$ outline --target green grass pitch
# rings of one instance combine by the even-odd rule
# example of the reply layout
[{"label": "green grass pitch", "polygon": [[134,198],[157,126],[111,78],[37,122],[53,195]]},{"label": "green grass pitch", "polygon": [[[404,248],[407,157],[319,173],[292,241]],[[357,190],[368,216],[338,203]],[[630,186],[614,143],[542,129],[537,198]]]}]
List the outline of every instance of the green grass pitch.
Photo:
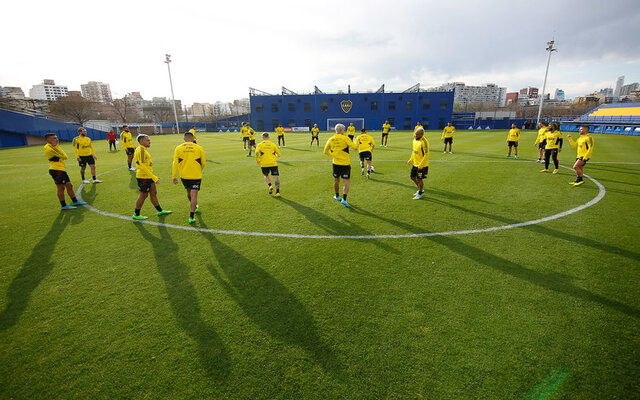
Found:
[{"label": "green grass pitch", "polygon": [[[163,208],[173,210],[170,216],[157,217],[148,199],[141,212],[154,224],[136,223],[82,208],[61,213],[41,146],[0,150],[1,216],[0,229],[0,399],[75,398],[404,399],[636,399],[640,392],[640,137],[594,135],[596,148],[584,171],[606,187],[605,197],[593,206],[553,220],[517,228],[462,234],[385,238],[375,236],[477,230],[520,223],[555,215],[592,201],[600,191],[591,178],[579,188],[568,184],[576,178],[572,170],[563,167],[557,175],[539,173],[534,131],[522,133],[519,159],[506,158],[506,131],[457,131],[452,154],[443,154],[440,132],[427,131],[432,157],[423,200],[411,200],[416,188],[409,178],[410,132],[391,132],[388,148],[375,148],[372,179],[361,176],[356,155],[352,153],[351,210],[334,201],[330,159],[309,144],[309,134],[287,134],[280,162],[282,199],[270,195],[254,158],[245,157],[239,134],[203,133],[197,135],[208,156],[199,202],[201,212],[192,232],[169,225],[188,227],[188,204],[183,186],[170,183],[173,148],[182,142],[180,135],[153,136],[150,150],[160,182],[157,195]],[[137,192],[134,172],[127,171],[123,149],[110,153],[104,140],[95,144],[101,184],[84,186],[81,197],[100,212],[131,217]],[[560,164],[571,168],[576,152],[566,141]],[[77,190],[80,184],[79,166],[68,160],[66,168]],[[210,230],[267,233],[261,236],[227,234]],[[290,234],[330,238],[284,237],[268,234]],[[320,133],[321,147],[331,134]],[[344,235],[370,238],[337,239]],[[62,146],[72,156],[69,143]]]}]

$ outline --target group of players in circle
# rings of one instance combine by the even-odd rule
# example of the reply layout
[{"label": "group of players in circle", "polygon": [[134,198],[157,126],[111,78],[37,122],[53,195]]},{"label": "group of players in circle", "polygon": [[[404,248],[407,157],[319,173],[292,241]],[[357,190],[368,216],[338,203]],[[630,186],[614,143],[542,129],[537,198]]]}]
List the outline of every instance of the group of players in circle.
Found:
[{"label": "group of players in circle", "polygon": [[[347,198],[349,192],[351,171],[350,148],[359,151],[361,173],[369,178],[374,168],[371,164],[375,141],[364,128],[355,139],[355,128],[352,122],[348,128],[341,124],[335,125],[335,133],[325,144],[324,153],[332,158],[335,200],[350,208]],[[129,126],[123,125],[120,140],[127,156],[127,164],[130,171],[136,171],[139,193],[131,219],[142,220],[149,218],[141,214],[141,209],[148,196],[159,217],[173,212],[161,208],[157,197],[157,186],[159,179],[153,172],[153,165],[150,153],[151,138],[143,133],[136,137],[139,147],[135,146]],[[188,223],[195,223],[195,214],[199,212],[197,200],[202,178],[202,171],[206,164],[205,150],[197,143],[195,126],[183,135],[184,142],[175,148],[172,166],[172,183],[177,184],[179,175],[186,192],[190,207]],[[260,167],[270,194],[280,197],[280,183],[277,159],[281,154],[278,145],[285,147],[284,130],[281,125],[276,128],[278,144],[271,142],[269,132],[262,133],[262,142],[256,146],[255,132],[248,123],[242,123],[243,150],[249,149],[248,157],[254,149],[256,162]],[[44,147],[45,156],[50,163],[49,172],[57,186],[57,194],[62,210],[74,209],[79,205],[88,204],[75,198],[74,188],[66,171],[65,161],[69,158],[61,148],[56,134],[49,133],[44,135],[47,143]],[[416,185],[418,190],[413,195],[414,200],[420,200],[424,191],[424,180],[428,175],[430,146],[424,134],[424,129],[419,121],[415,128],[411,155],[407,163],[411,167],[410,178]],[[559,164],[557,156],[562,149],[563,140],[557,122],[550,123],[539,122],[539,130],[534,146],[539,147],[538,163],[545,162],[545,168],[539,172],[547,172],[552,158],[555,167],[553,174],[558,172]],[[95,167],[96,153],[85,128],[78,128],[78,136],[71,141],[75,155],[81,169],[83,184],[103,182],[96,178]],[[589,135],[589,126],[580,127],[580,137],[575,142],[571,135],[567,135],[571,145],[577,148],[577,158],[573,167],[578,178],[570,184],[577,186],[583,184],[583,167],[593,154],[594,140]],[[513,148],[517,159],[520,131],[514,123],[507,136],[508,158]],[[453,136],[455,129],[450,121],[443,131],[441,139],[444,143],[444,153],[452,153]],[[386,120],[382,128],[381,145],[386,148],[391,127]],[[311,133],[311,147],[315,141],[319,148],[319,130],[315,123]],[[85,171],[87,163],[91,169],[92,181],[85,179]],[[106,139],[115,147],[115,135],[111,131]],[[65,188],[72,201],[72,205],[67,205],[65,199]],[[340,193],[340,183],[343,179],[342,193]]]}]

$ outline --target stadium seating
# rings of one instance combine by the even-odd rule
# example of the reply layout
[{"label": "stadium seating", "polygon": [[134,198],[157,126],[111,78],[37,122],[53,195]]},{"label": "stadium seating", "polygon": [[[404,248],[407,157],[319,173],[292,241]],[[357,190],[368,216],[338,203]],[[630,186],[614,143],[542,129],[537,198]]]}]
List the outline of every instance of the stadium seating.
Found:
[{"label": "stadium seating", "polygon": [[580,125],[590,125],[590,131],[594,133],[640,135],[640,103],[615,103],[602,105],[591,111],[571,121],[562,121],[561,130],[568,131],[578,131]]}]

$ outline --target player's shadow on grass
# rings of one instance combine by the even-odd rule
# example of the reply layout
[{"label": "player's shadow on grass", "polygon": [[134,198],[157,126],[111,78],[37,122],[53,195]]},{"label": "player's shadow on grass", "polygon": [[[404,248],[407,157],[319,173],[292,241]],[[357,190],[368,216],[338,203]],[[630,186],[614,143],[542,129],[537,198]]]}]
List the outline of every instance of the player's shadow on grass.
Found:
[{"label": "player's shadow on grass", "polygon": [[189,266],[181,262],[178,255],[178,246],[173,240],[165,226],[157,226],[161,237],[156,237],[148,231],[145,224],[139,223],[134,223],[143,238],[151,244],[157,264],[158,271],[164,280],[167,293],[173,313],[181,329],[196,342],[198,354],[203,368],[208,375],[220,380],[224,379],[229,373],[229,356],[220,339],[212,327],[203,320],[196,290],[190,281]]},{"label": "player's shadow on grass", "polygon": [[[332,218],[312,208],[283,197],[280,201],[302,214],[310,222],[319,227],[329,234],[339,236],[345,235],[364,236],[374,235],[372,233],[362,228],[346,218],[341,217],[341,221]],[[380,240],[376,239],[359,239],[368,241],[374,244],[384,250],[392,253],[399,254],[399,251]],[[335,200],[327,200],[334,202],[336,207],[344,207]],[[353,205],[351,210],[354,210]]]},{"label": "player's shadow on grass", "polygon": [[378,175],[382,175],[378,173],[375,173],[370,179],[371,181],[384,184],[396,186],[404,188],[413,189],[417,189],[417,186],[403,183],[399,183],[399,182],[381,179],[380,179],[374,176]]},{"label": "player's shadow on grass", "polygon": [[55,219],[46,235],[34,246],[30,255],[24,263],[20,271],[10,284],[7,293],[7,306],[0,314],[0,331],[4,331],[14,326],[27,307],[31,294],[50,273],[55,265],[51,258],[56,248],[58,240],[69,223],[75,224],[73,219],[80,216],[72,214],[78,210],[71,210],[69,211],[61,211]]},{"label": "player's shadow on grass", "polygon": [[484,203],[489,204],[495,204],[494,202],[490,202],[483,199],[478,198],[458,193],[448,191],[439,189],[426,188],[426,196],[430,196],[433,195],[443,197],[452,200],[472,201]]},{"label": "player's shadow on grass", "polygon": [[[227,293],[242,309],[251,320],[269,335],[292,345],[299,346],[311,354],[315,361],[326,372],[335,373],[339,371],[341,367],[332,350],[319,336],[313,317],[301,302],[282,284],[259,266],[232,248],[218,240],[216,236],[209,232],[200,232],[210,244],[219,268],[209,263],[209,271]],[[202,228],[208,229],[206,225],[199,216],[199,223]]]},{"label": "player's shadow on grass", "polygon": [[134,171],[126,171],[129,172],[130,176],[129,188],[133,190],[138,190],[138,185],[136,177],[136,172]]},{"label": "player's shadow on grass", "polygon": [[[458,155],[467,155],[471,157],[483,158],[494,159],[504,160],[505,156],[493,154],[481,153],[477,152],[461,151],[456,151],[453,155],[457,154]],[[434,154],[440,152],[434,148],[433,148],[433,150]]]},{"label": "player's shadow on grass", "polygon": [[599,170],[608,172],[624,174],[628,174],[638,176],[638,168],[624,167],[616,165],[608,164],[605,166],[601,164],[594,163],[592,164],[588,164],[584,169],[591,170]]},{"label": "player's shadow on grass", "polygon": [[[598,303],[635,318],[640,318],[640,310],[633,307],[588,291],[571,283],[571,277],[555,273],[546,274],[538,271],[532,270],[503,258],[489,253],[483,250],[472,247],[451,236],[435,236],[427,238],[449,248],[456,253],[513,276],[530,282],[547,289],[566,294],[585,300]],[[560,239],[573,242],[577,244],[592,247],[613,254],[621,255],[634,260],[640,260],[640,254],[612,246],[590,239],[576,236],[539,225],[530,225],[519,228]],[[457,210],[508,224],[512,224],[520,222],[508,218],[496,216],[482,212],[468,209],[430,198],[430,201],[448,206]]]},{"label": "player's shadow on grass", "polygon": [[288,147],[286,148],[287,152],[289,150],[299,151],[306,152],[312,151],[308,149],[312,148],[311,147],[303,149],[300,149],[292,147]]}]

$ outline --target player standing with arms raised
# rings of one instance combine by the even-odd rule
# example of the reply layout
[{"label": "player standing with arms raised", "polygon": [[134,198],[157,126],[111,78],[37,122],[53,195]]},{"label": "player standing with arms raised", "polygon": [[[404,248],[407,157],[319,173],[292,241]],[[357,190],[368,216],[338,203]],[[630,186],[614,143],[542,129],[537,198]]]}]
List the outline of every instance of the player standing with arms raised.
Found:
[{"label": "player standing with arms raised", "polygon": [[514,157],[518,159],[518,143],[520,136],[520,131],[515,123],[513,123],[511,128],[508,134],[507,142],[508,148],[508,153],[506,157],[510,157],[512,148],[513,146],[515,149],[515,153]]},{"label": "player standing with arms raised", "polygon": [[206,158],[205,153],[202,147],[195,143],[193,135],[190,131],[184,134],[184,143],[175,148],[172,167],[172,180],[174,184],[178,183],[177,175],[179,174],[187,193],[187,197],[190,203],[190,214],[188,222],[195,223],[195,215],[198,211],[198,203],[197,199],[199,190],[201,189],[202,171],[206,163]]},{"label": "player standing with arms raised", "polygon": [[424,191],[424,184],[423,179],[427,178],[429,163],[429,144],[427,140],[424,136],[424,128],[418,128],[414,133],[414,138],[412,146],[412,153],[410,158],[407,163],[408,165],[412,165],[410,176],[411,180],[417,185],[418,189],[413,198],[414,200],[421,199]]},{"label": "player standing with arms raised", "polygon": [[386,120],[382,127],[381,147],[382,146],[387,147],[388,137],[391,127],[391,126],[388,121],[389,120]]},{"label": "player standing with arms raised", "polygon": [[[61,205],[61,209],[64,210],[75,209],[77,205],[84,205],[88,203],[80,201],[79,202],[75,196],[73,186],[67,173],[66,174],[65,160],[68,158],[66,154],[59,145],[59,141],[56,135],[52,133],[48,133],[44,135],[47,143],[44,147],[45,156],[50,163],[49,173],[52,177],[57,188],[57,195]],[[67,205],[65,201],[65,188],[72,201],[72,205]]]},{"label": "player standing with arms raised", "polygon": [[136,172],[136,176],[140,193],[135,205],[135,209],[132,218],[135,220],[143,220],[149,218],[140,214],[141,209],[147,197],[150,197],[151,202],[157,210],[157,216],[173,213],[169,210],[163,210],[158,201],[157,196],[157,190],[156,185],[159,184],[159,178],[153,174],[153,168],[151,156],[148,151],[151,141],[148,135],[138,135],[137,140],[140,145],[135,149],[134,157],[137,168]]},{"label": "player standing with arms raised", "polygon": [[575,182],[571,182],[574,186],[578,186],[584,184],[583,175],[583,167],[592,156],[594,145],[594,139],[588,134],[589,130],[589,125],[584,125],[579,128],[580,137],[574,142],[570,133],[567,136],[572,147],[577,147],[577,158],[573,167],[576,172],[577,177]]},{"label": "player standing with arms raised", "polygon": [[276,158],[282,156],[277,146],[269,140],[269,134],[265,131],[262,135],[263,142],[262,142],[257,146],[255,154],[257,164],[261,166],[262,173],[268,186],[269,195],[273,193],[273,188],[269,174],[273,176],[276,189],[275,197],[281,197],[280,192],[280,187],[279,172]]},{"label": "player standing with arms raised", "polygon": [[355,143],[358,148],[361,168],[361,174],[364,175],[364,164],[366,160],[367,166],[367,178],[370,178],[370,173],[372,169],[371,165],[372,159],[372,152],[375,146],[373,138],[369,135],[367,133],[366,129],[362,129],[360,135],[355,139]]},{"label": "player standing with arms raised", "polygon": [[[341,202],[345,207],[350,207],[347,201],[347,197],[350,186],[350,175],[351,169],[349,152],[349,148],[357,149],[356,145],[347,137],[344,135],[345,127],[343,124],[337,124],[335,127],[336,134],[331,137],[327,142],[324,148],[324,153],[332,157],[333,161],[333,166],[334,188],[335,194],[334,199]],[[339,195],[339,189],[340,177],[344,182],[342,200]]]},{"label": "player standing with arms raised", "polygon": [[123,125],[123,130],[120,135],[120,141],[127,155],[127,161],[128,167],[130,171],[136,170],[132,166],[132,162],[134,155],[135,149],[135,145],[134,145],[132,136],[127,125]]},{"label": "player standing with arms raised", "polygon": [[449,145],[449,153],[452,154],[452,151],[453,133],[455,133],[455,128],[450,121],[449,123],[448,121],[448,125],[444,128],[441,139],[442,140],[444,141],[444,153],[447,153],[446,149],[447,147],[447,142]]},{"label": "player standing with arms raised", "polygon": [[319,147],[319,129],[317,126],[317,124],[314,124],[314,126],[311,130],[311,141],[310,146],[311,148],[314,141],[315,140],[317,144],[317,147]]}]

